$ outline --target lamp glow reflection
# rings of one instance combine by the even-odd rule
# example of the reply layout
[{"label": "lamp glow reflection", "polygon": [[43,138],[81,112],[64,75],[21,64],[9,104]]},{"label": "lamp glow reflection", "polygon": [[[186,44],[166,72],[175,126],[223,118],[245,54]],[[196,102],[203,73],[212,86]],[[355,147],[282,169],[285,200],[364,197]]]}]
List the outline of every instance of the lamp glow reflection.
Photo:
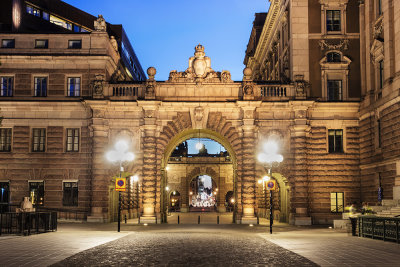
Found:
[{"label": "lamp glow reflection", "polygon": [[[107,152],[105,156],[108,161],[112,163],[119,163],[119,175],[120,179],[122,177],[122,173],[124,169],[122,165],[123,162],[128,162],[133,161],[135,157],[134,153],[133,153],[127,150],[129,150],[129,145],[127,141],[123,140],[118,140],[114,146],[115,150],[111,150]],[[118,191],[118,197],[119,195],[118,202],[118,232],[120,232],[121,210],[121,193],[122,192]]]},{"label": "lamp glow reflection", "polygon": [[272,179],[272,168],[274,163],[277,165],[283,161],[283,156],[278,153],[279,149],[279,144],[271,139],[262,145],[262,151],[257,156],[258,161],[264,165],[268,170],[268,175],[264,176],[258,183],[263,185],[264,196],[265,202],[265,207],[267,210],[267,190],[269,191],[270,197],[270,234],[272,234],[273,216],[273,207],[272,190],[267,188],[267,182]]}]

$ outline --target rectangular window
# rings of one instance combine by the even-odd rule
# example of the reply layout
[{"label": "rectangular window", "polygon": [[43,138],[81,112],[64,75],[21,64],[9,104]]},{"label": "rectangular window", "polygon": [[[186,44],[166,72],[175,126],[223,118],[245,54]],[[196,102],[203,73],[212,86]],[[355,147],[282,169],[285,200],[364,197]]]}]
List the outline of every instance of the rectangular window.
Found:
[{"label": "rectangular window", "polygon": [[342,153],[343,151],[343,130],[339,129],[335,129],[333,130],[328,130],[328,137],[329,149],[329,153]]},{"label": "rectangular window", "polygon": [[377,128],[378,142],[378,147],[381,147],[382,143],[381,128],[381,121],[379,118],[377,121],[377,126],[378,130]]},{"label": "rectangular window", "polygon": [[2,43],[1,47],[4,48],[15,48],[15,39],[2,39]]},{"label": "rectangular window", "polygon": [[48,12],[44,12],[43,10],[42,14],[42,18],[45,20],[49,21],[50,20],[50,16]]},{"label": "rectangular window", "polygon": [[32,134],[33,132],[32,145],[32,151],[35,152],[45,152],[46,133],[46,129],[44,128],[34,128]]},{"label": "rectangular window", "polygon": [[384,85],[384,62],[382,59],[379,63],[379,68],[378,72],[379,78],[379,89],[382,89]]},{"label": "rectangular window", "polygon": [[0,213],[8,212],[9,210],[9,182],[0,182]]},{"label": "rectangular window", "polygon": [[82,47],[82,41],[80,40],[69,40],[68,44],[68,48],[71,49],[81,49]]},{"label": "rectangular window", "polygon": [[0,77],[0,95],[4,97],[8,97],[12,96],[13,92],[13,77]]},{"label": "rectangular window", "polygon": [[42,40],[35,40],[35,48],[42,49],[47,49],[48,47],[48,40],[44,39]]},{"label": "rectangular window", "polygon": [[30,5],[27,5],[26,7],[26,11],[27,13],[35,16],[40,17],[40,10]]},{"label": "rectangular window", "polygon": [[75,129],[67,129],[67,152],[79,152],[79,129],[77,128]]},{"label": "rectangular window", "polygon": [[9,152],[11,151],[12,133],[12,129],[10,128],[0,128],[0,152]]},{"label": "rectangular window", "polygon": [[41,97],[46,97],[47,95],[47,77],[35,77],[34,80],[34,96]]},{"label": "rectangular window", "polygon": [[67,87],[68,85],[67,91],[67,95],[70,96],[75,97],[80,96],[80,84],[81,78],[77,77],[69,77]]},{"label": "rectangular window", "polygon": [[81,28],[79,26],[75,25],[73,26],[74,32],[80,32],[81,30]]},{"label": "rectangular window", "polygon": [[382,0],[377,0],[377,10],[378,16],[381,16],[383,14],[382,5]]},{"label": "rectangular window", "polygon": [[342,99],[342,80],[329,80],[327,81],[328,101],[341,101]]},{"label": "rectangular window", "polygon": [[342,192],[333,192],[335,193],[331,193],[331,212],[337,213],[341,212],[344,212],[344,193]]},{"label": "rectangular window", "polygon": [[327,30],[328,32],[335,31],[341,31],[341,11],[339,10],[327,10],[326,13],[326,22]]},{"label": "rectangular window", "polygon": [[78,182],[63,182],[63,206],[78,206]]},{"label": "rectangular window", "polygon": [[43,206],[44,204],[44,182],[29,182],[30,199],[33,205],[36,206]]}]

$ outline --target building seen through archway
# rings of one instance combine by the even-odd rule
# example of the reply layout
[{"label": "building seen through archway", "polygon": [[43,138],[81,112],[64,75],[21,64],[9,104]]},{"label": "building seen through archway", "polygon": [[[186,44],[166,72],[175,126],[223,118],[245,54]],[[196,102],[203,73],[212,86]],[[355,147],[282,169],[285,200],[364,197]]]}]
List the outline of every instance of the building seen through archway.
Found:
[{"label": "building seen through archway", "polygon": [[[232,209],[227,207],[227,203],[225,199],[226,192],[233,192],[233,163],[230,156],[225,147],[216,141],[209,138],[200,138],[200,133],[194,138],[189,138],[177,145],[168,159],[168,164],[166,167],[165,184],[168,189],[166,193],[169,197],[167,204],[168,211],[191,212],[221,212],[232,211]],[[179,191],[179,198],[176,196]]]}]

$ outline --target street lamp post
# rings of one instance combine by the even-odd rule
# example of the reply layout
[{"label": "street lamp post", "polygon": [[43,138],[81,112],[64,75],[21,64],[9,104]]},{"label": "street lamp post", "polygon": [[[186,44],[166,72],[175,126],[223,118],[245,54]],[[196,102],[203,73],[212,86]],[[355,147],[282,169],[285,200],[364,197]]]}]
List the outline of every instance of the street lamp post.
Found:
[{"label": "street lamp post", "polygon": [[[272,169],[274,162],[278,165],[283,161],[283,157],[282,155],[277,153],[279,148],[278,147],[277,143],[272,141],[267,141],[263,146],[263,152],[259,153],[258,156],[258,161],[264,165],[264,168],[268,169],[268,175],[270,176],[266,176],[262,179],[263,185],[263,189],[264,187],[264,183],[265,185],[268,180],[272,179]],[[273,216],[273,207],[272,190],[269,190],[270,196],[270,234],[272,234]],[[265,203],[266,203],[266,191],[265,192]],[[264,189],[267,190],[267,186],[266,185]],[[265,206],[267,209],[266,205]]]},{"label": "street lamp post", "polygon": [[[134,155],[133,153],[128,151],[129,147],[127,142],[123,140],[119,140],[114,146],[115,150],[111,150],[106,153],[106,156],[107,160],[113,163],[119,163],[119,178],[122,178],[122,173],[124,170],[123,165],[122,167],[123,162],[129,162],[134,160]],[[121,212],[121,191],[117,191],[119,192],[118,199],[118,232],[120,232]]]}]

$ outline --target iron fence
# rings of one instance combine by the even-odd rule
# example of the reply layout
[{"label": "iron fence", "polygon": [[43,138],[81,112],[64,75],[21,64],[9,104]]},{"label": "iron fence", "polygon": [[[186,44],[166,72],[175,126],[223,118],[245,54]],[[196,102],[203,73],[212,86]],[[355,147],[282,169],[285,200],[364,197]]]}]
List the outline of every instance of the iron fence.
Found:
[{"label": "iron fence", "polygon": [[42,233],[57,230],[57,212],[18,212],[20,213],[12,212],[8,212],[6,213],[0,214],[0,235],[5,234],[12,234],[29,235],[32,233]]},{"label": "iron fence", "polygon": [[375,239],[380,239],[386,241],[391,241],[395,242],[400,243],[400,228],[399,226],[400,222],[400,218],[387,217],[365,216],[358,216],[358,236],[370,238]]}]

